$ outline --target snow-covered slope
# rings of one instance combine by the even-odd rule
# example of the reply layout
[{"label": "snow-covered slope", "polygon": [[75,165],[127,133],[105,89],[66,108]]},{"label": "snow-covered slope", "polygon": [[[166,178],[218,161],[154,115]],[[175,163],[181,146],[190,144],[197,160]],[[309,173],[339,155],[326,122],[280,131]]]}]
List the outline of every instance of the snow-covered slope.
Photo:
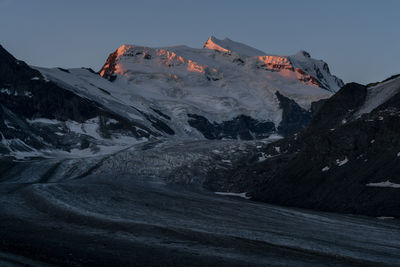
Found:
[{"label": "snow-covered slope", "polygon": [[213,50],[217,50],[223,52],[234,52],[244,56],[257,56],[266,55],[266,53],[264,52],[244,44],[230,40],[229,38],[225,38],[224,40],[217,39],[216,37],[212,36],[211,35],[204,45],[203,48],[207,48]]},{"label": "snow-covered slope", "polygon": [[[216,138],[231,137],[235,138],[234,134],[221,133],[227,122],[237,125],[244,115],[247,123],[270,123],[264,127],[265,134],[279,132],[278,128],[284,123],[282,104],[276,92],[293,101],[306,112],[310,109],[312,102],[329,97],[343,85],[342,81],[331,75],[325,62],[313,59],[304,51],[290,57],[267,55],[261,51],[227,39],[221,41],[214,37],[210,37],[202,50],[185,46],[177,46],[161,48],[154,48],[131,45],[123,45],[110,55],[99,74],[111,81],[110,88],[118,88],[110,91],[110,97],[119,98],[124,104],[136,106],[138,100],[152,104],[169,116],[175,131],[190,136],[206,135],[204,128],[220,128],[210,135]],[[43,74],[65,82],[66,75],[58,71],[40,69]],[[254,131],[249,134],[257,137],[258,133]]]},{"label": "snow-covered slope", "polygon": [[356,117],[358,117],[365,113],[369,113],[376,108],[387,101],[395,95],[400,92],[400,76],[396,76],[388,79],[382,82],[375,85],[372,85],[367,88],[367,95],[364,103],[361,107],[356,113]]},{"label": "snow-covered slope", "polygon": [[243,44],[233,41],[228,38],[221,40],[211,35],[203,47],[209,49],[227,53],[236,53],[243,57],[257,57],[258,60],[264,63],[267,69],[279,71],[283,69],[290,70],[296,72],[297,78],[301,81],[307,84],[314,85],[324,88],[330,91],[335,92],[344,85],[342,81],[335,76],[331,74],[328,66],[324,61],[320,60],[312,59],[308,52],[301,50],[297,54],[289,56],[268,55],[268,54],[264,52]]}]

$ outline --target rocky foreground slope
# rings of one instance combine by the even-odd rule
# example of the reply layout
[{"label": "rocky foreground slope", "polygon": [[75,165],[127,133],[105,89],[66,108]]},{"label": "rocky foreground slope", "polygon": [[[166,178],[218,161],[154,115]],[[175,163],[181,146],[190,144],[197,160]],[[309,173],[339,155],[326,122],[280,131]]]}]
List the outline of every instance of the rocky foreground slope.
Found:
[{"label": "rocky foreground slope", "polygon": [[278,141],[268,146],[259,156],[255,163],[243,163],[220,181],[210,181],[209,186],[215,190],[223,188],[229,191],[249,192],[253,199],[284,205],[312,208],[322,210],[378,216],[400,216],[400,81],[398,74],[382,82],[365,86],[354,83],[347,84],[336,94],[325,102],[313,119],[308,128],[290,137]]}]

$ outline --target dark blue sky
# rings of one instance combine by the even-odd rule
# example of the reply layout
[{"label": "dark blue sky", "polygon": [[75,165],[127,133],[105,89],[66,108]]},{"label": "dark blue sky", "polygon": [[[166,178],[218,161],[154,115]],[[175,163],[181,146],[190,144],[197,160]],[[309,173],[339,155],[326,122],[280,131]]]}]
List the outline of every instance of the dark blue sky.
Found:
[{"label": "dark blue sky", "polygon": [[163,46],[183,44],[193,47],[201,47],[210,34],[220,38],[228,37],[233,40],[240,41],[271,54],[292,54],[301,49],[308,51],[313,57],[323,59],[329,64],[331,71],[346,82],[353,81],[365,83],[381,80],[393,74],[400,73],[400,1],[349,1],[284,1],[206,1],[172,1],[82,0],[0,0],[0,43],[18,58],[32,65],[51,67],[91,67],[97,71],[105,61],[109,53],[125,43],[152,46]]}]

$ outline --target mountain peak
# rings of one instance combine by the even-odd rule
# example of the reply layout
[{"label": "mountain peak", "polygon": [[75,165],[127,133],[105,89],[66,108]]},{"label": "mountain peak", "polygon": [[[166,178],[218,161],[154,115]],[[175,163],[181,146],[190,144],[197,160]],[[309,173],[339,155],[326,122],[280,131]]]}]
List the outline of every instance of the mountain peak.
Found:
[{"label": "mountain peak", "polygon": [[213,36],[210,36],[204,45],[203,48],[212,49],[210,50],[215,50],[223,52],[228,52],[230,51],[218,44],[222,41]]},{"label": "mountain peak", "polygon": [[206,42],[203,47],[208,49],[215,50],[222,52],[234,52],[241,55],[246,56],[255,56],[266,55],[266,53],[262,51],[249,46],[239,42],[233,41],[231,39],[227,38],[223,39],[224,40],[219,39],[214,36],[210,36]]},{"label": "mountain peak", "polygon": [[308,52],[304,50],[301,50],[297,53],[295,54],[298,55],[308,58],[311,58],[310,52],[309,54]]}]

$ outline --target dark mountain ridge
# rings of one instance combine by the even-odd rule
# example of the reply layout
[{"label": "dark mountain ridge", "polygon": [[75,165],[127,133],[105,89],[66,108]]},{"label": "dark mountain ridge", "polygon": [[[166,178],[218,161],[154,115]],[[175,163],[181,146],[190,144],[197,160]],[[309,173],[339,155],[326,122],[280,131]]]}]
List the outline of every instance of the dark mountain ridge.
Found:
[{"label": "dark mountain ridge", "polygon": [[[325,102],[306,129],[289,137],[268,145],[262,154],[265,160],[253,163],[244,163],[231,172],[229,181],[221,182],[217,185],[228,191],[249,192],[253,199],[270,203],[329,211],[362,214],[373,216],[387,216],[400,217],[400,211],[400,79],[395,77],[390,80],[386,80],[371,87],[353,83],[347,84],[337,93]],[[377,90],[380,94],[374,96],[377,100],[389,90],[393,91],[393,96],[385,100],[370,112],[359,113]],[[213,190],[217,190],[215,182],[210,184]]]}]

